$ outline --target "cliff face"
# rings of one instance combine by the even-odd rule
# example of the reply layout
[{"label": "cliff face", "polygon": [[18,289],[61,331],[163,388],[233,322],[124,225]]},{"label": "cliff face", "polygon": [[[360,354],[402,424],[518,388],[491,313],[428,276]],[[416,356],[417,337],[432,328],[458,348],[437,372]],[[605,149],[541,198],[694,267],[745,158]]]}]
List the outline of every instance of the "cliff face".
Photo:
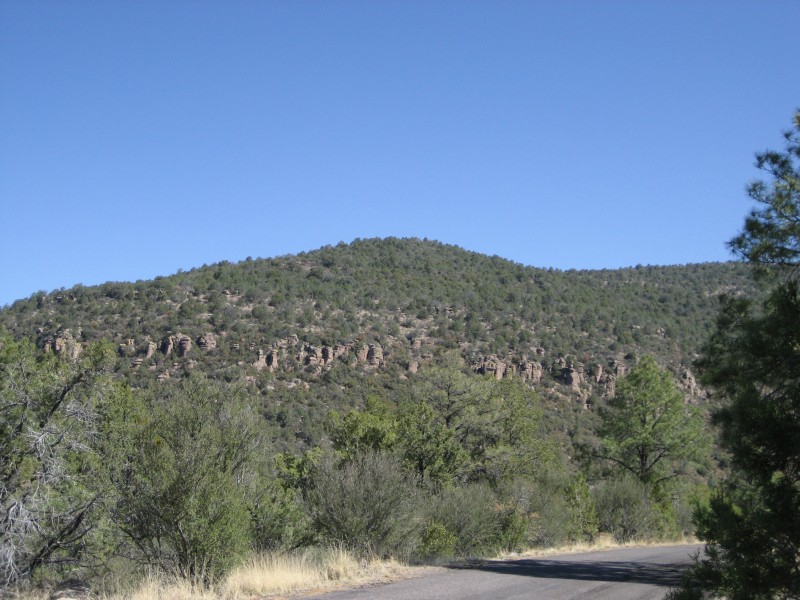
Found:
[{"label": "cliff face", "polygon": [[457,352],[471,371],[498,379],[519,378],[547,395],[571,399],[587,408],[614,393],[615,382],[642,354],[651,354],[673,371],[690,401],[701,401],[704,396],[689,368],[716,317],[717,295],[751,292],[747,266],[734,263],[565,272],[532,268],[425,240],[362,240],[295,256],[212,265],[151,281],[115,283],[37,294],[0,311],[0,324],[17,336],[34,336],[40,346],[77,357],[85,344],[100,339],[112,339],[119,347],[120,372],[142,385],[195,368],[215,377],[242,378],[265,388],[283,384],[331,385],[337,371],[398,381],[408,378],[444,352]]}]

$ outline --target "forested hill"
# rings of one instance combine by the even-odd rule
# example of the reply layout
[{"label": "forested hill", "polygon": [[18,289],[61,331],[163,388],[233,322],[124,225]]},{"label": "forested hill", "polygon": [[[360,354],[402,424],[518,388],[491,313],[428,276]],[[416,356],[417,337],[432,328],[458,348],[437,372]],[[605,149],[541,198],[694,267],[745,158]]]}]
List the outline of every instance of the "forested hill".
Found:
[{"label": "forested hill", "polygon": [[[360,399],[347,391],[366,385],[390,386],[409,377],[444,353],[460,353],[467,368],[498,377],[521,377],[548,396],[590,405],[613,390],[614,380],[641,355],[650,354],[675,373],[689,394],[697,393],[689,366],[714,323],[720,293],[737,294],[752,290],[747,266],[739,262],[589,271],[563,271],[533,268],[424,239],[366,239],[291,256],[209,265],[154,280],[65,289],[20,300],[0,311],[0,325],[18,337],[33,336],[39,346],[77,354],[85,343],[107,338],[119,346],[119,370],[137,387],[193,369],[227,380],[244,379],[276,398],[302,394],[302,413],[314,420],[332,404],[356,405]],[[297,408],[272,416],[285,421]],[[315,438],[316,433],[305,431],[301,438]]]}]

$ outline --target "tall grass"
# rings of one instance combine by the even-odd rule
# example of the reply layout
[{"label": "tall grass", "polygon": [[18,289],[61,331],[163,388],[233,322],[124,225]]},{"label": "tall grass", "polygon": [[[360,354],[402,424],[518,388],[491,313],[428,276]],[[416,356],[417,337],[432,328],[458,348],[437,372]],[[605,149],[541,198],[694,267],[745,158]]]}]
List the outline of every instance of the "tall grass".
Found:
[{"label": "tall grass", "polygon": [[267,553],[251,557],[247,562],[235,569],[223,580],[210,587],[184,579],[160,574],[150,573],[133,585],[107,580],[92,597],[98,600],[247,600],[272,596],[278,596],[306,590],[320,590],[340,585],[359,585],[395,579],[411,572],[413,568],[392,560],[360,560],[342,548],[308,549],[290,553]]}]

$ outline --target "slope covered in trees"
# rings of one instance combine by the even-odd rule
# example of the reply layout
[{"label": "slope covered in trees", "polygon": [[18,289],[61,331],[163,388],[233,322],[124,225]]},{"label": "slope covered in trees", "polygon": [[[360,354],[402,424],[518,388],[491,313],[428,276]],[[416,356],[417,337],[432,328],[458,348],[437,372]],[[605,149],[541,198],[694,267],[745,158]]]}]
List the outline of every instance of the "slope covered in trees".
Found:
[{"label": "slope covered in trees", "polygon": [[113,341],[119,349],[118,370],[137,388],[193,370],[224,381],[248,381],[264,394],[266,416],[282,425],[286,445],[311,446],[324,435],[320,425],[328,408],[348,408],[362,403],[371,387],[395,387],[438,356],[455,350],[471,370],[499,378],[519,376],[553,403],[565,420],[552,426],[568,436],[582,410],[613,394],[614,380],[635,364],[636,357],[650,353],[680,379],[688,393],[702,400],[690,368],[700,344],[710,334],[720,294],[738,295],[752,289],[746,265],[732,263],[567,272],[533,268],[430,241],[391,238],[362,240],[292,256],[210,265],[150,281],[72,287],[18,301],[0,311],[0,325],[17,337],[33,337],[38,347],[77,353],[84,344],[103,339]]}]

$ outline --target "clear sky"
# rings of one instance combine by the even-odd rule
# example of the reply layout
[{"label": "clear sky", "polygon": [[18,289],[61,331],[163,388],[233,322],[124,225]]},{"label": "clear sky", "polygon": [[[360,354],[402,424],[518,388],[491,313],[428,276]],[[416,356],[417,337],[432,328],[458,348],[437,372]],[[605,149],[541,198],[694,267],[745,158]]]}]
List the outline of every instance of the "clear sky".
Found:
[{"label": "clear sky", "polygon": [[725,242],[737,232],[750,205],[743,186],[758,175],[752,164],[755,151],[783,148],[780,134],[800,104],[800,1],[731,0],[396,1],[71,1],[1,0],[0,13],[0,306],[39,290],[151,278],[223,260],[278,256],[371,236],[426,237],[534,266],[578,269],[728,260]]}]

